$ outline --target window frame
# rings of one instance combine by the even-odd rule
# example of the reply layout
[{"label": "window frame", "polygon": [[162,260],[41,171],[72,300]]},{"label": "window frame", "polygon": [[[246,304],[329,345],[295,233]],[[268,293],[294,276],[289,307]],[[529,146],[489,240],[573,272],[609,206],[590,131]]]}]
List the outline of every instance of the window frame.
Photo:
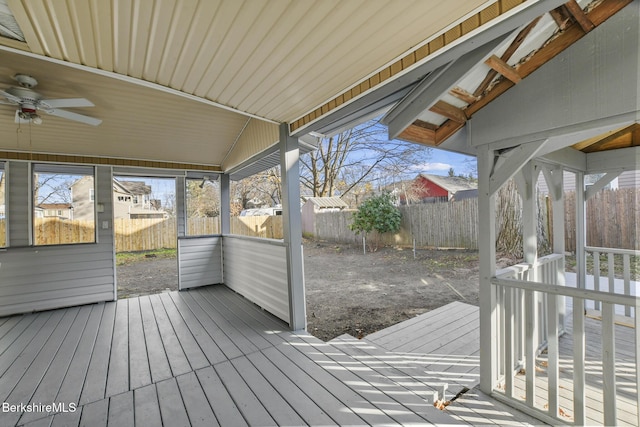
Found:
[{"label": "window frame", "polygon": [[[96,188],[96,167],[92,166],[69,164],[31,163],[30,174],[30,179],[31,183],[30,188],[30,223],[31,231],[30,236],[31,246],[36,247],[49,247],[75,245],[90,244],[98,244],[97,205],[97,200],[95,200]],[[89,200],[93,207],[93,212],[92,216],[93,226],[92,240],[87,241],[49,243],[37,243],[36,222],[36,209],[38,205],[36,198],[36,191],[37,181],[36,177],[41,174],[74,176],[81,180],[84,176],[89,176],[93,179],[89,194]],[[74,191],[70,188],[70,197],[73,197]],[[53,212],[58,213],[60,210],[54,208]],[[90,197],[91,191],[93,191],[94,199]],[[73,198],[70,203],[73,207]]]}]

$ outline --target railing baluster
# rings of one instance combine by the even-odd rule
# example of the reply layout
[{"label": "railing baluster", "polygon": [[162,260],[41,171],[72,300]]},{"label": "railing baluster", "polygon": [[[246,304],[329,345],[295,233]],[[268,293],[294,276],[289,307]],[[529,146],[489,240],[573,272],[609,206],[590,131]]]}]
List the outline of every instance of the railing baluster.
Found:
[{"label": "railing baluster", "polygon": [[559,384],[558,380],[559,372],[559,346],[558,339],[559,335],[558,316],[559,296],[555,295],[548,295],[548,304],[547,308],[548,326],[547,338],[548,346],[548,364],[547,368],[548,386],[548,405],[549,415],[556,417],[559,415],[558,410],[559,402],[558,398],[559,390]]},{"label": "railing baluster", "polygon": [[[624,292],[625,295],[631,295],[630,276],[631,278],[630,271],[630,254],[623,254],[623,270]],[[625,306],[625,316],[631,317],[632,307],[628,306]],[[633,314],[637,317],[637,312]],[[640,405],[639,407],[639,413],[640,411]]]},{"label": "railing baluster", "polygon": [[535,355],[537,348],[535,341],[537,337],[536,306],[536,292],[531,290],[525,290],[525,307],[526,329],[526,355],[525,353],[526,365],[525,373],[526,381],[526,401],[529,406],[534,407],[535,403]]},{"label": "railing baluster", "polygon": [[514,362],[514,309],[513,302],[514,288],[505,288],[505,330],[506,348],[504,373],[505,379],[505,393],[507,397],[512,398],[513,396]]},{"label": "railing baluster", "polygon": [[573,366],[574,370],[573,387],[574,403],[574,425],[585,425],[586,416],[585,415],[585,365],[585,332],[584,311],[585,303],[583,298],[573,298]]},{"label": "railing baluster", "polygon": [[637,415],[637,425],[640,426],[640,319],[638,316],[638,310],[640,307],[640,299],[636,299],[636,303],[634,308],[635,316],[634,322],[635,328],[635,369],[636,391]]},{"label": "railing baluster", "polygon": [[604,301],[602,311],[602,352],[603,374],[603,393],[604,425],[617,425],[616,395],[615,358],[615,334],[614,311],[614,304],[605,302]]},{"label": "railing baluster", "polygon": [[[593,255],[594,285],[594,290],[600,290],[600,253],[594,250]],[[594,303],[594,310],[601,310],[600,301],[595,300]]]}]

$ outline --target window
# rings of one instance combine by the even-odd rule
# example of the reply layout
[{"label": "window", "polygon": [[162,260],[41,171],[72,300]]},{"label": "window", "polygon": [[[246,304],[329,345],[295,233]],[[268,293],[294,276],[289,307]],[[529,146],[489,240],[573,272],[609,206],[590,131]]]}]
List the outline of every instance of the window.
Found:
[{"label": "window", "polygon": [[6,213],[5,188],[5,182],[4,163],[0,162],[0,247],[6,247],[6,230],[7,226]]},{"label": "window", "polygon": [[95,183],[93,167],[74,166],[43,164],[34,164],[33,169],[33,245],[52,245],[65,244],[92,243],[96,241],[95,215]]},{"label": "window", "polygon": [[220,234],[220,190],[219,181],[212,181],[207,178],[201,179],[186,179],[186,186],[187,234],[188,236]]}]

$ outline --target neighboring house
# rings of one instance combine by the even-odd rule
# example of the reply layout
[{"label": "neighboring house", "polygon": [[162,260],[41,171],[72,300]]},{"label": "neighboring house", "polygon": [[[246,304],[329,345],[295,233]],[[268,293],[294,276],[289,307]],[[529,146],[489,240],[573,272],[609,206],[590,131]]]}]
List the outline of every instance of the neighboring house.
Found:
[{"label": "neighboring house", "polygon": [[38,205],[39,209],[35,212],[41,212],[41,215],[36,214],[37,217],[50,218],[56,218],[60,219],[69,220],[75,219],[74,216],[74,208],[72,204],[68,203],[42,203]]},{"label": "neighboring house", "polygon": [[[467,178],[454,176],[444,176],[428,174],[419,174],[413,182],[413,187],[412,191],[415,195],[416,199],[424,203],[430,203],[442,201],[451,201],[456,193],[463,192],[460,198],[464,197],[468,198],[473,196],[473,191],[469,192],[469,190],[474,190],[477,197],[477,183]],[[401,193],[401,203],[403,203],[403,196]]]},{"label": "neighboring house", "polygon": [[[138,218],[164,218],[167,214],[161,210],[161,204],[159,200],[151,199],[152,188],[143,182],[137,181],[123,181],[113,178],[113,199],[114,219],[123,218],[133,219]],[[77,181],[71,186],[72,198],[75,219],[90,220],[95,218],[94,209],[95,191],[92,177],[83,177]]]},{"label": "neighboring house", "polygon": [[303,206],[301,212],[302,232],[305,233],[315,234],[315,222],[316,214],[320,212],[331,212],[344,210],[350,206],[339,197],[309,197]]}]

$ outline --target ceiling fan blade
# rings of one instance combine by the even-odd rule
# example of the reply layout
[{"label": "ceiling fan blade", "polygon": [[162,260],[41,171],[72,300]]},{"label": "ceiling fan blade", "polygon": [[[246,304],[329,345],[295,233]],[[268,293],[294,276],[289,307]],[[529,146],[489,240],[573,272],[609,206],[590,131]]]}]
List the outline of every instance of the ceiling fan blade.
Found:
[{"label": "ceiling fan blade", "polygon": [[46,108],[63,108],[86,107],[94,107],[95,105],[90,101],[84,98],[69,98],[67,99],[43,99],[39,101],[41,105]]},{"label": "ceiling fan blade", "polygon": [[60,109],[51,109],[49,110],[43,110],[47,113],[51,115],[71,120],[76,121],[90,125],[95,126],[99,125],[103,120],[99,119]]},{"label": "ceiling fan blade", "polygon": [[0,94],[1,94],[9,100],[9,101],[15,103],[13,104],[18,104],[21,102],[21,98],[18,97],[8,92],[1,90],[0,89]]}]

